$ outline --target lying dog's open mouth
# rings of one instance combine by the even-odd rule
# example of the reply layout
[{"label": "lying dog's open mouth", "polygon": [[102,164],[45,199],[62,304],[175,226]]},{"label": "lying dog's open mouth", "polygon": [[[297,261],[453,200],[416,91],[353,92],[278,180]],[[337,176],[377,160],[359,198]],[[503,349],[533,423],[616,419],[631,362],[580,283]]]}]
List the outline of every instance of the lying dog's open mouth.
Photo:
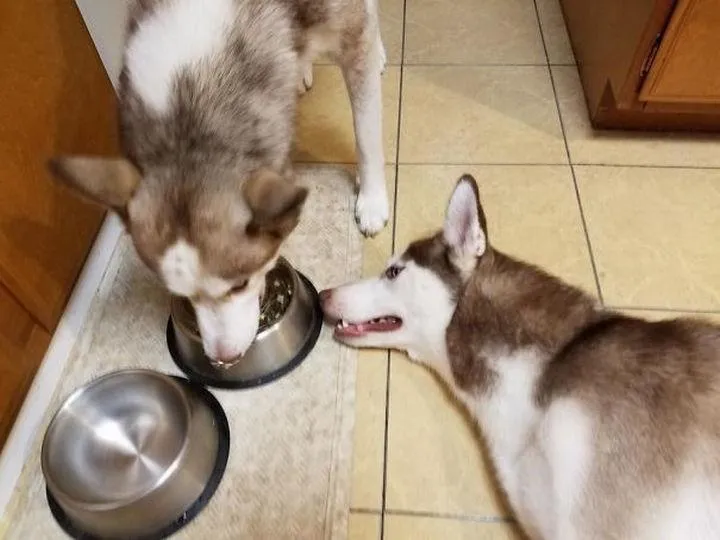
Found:
[{"label": "lying dog's open mouth", "polygon": [[355,338],[364,336],[370,333],[392,332],[398,329],[402,326],[402,320],[394,316],[385,316],[358,323],[351,323],[341,320],[337,321],[334,331],[335,336],[341,338]]}]

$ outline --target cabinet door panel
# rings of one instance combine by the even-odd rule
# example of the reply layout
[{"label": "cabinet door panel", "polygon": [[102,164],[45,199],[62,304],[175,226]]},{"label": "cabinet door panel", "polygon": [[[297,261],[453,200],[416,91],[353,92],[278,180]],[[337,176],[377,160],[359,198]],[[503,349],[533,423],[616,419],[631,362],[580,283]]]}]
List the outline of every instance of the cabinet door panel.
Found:
[{"label": "cabinet door panel", "polygon": [[640,100],[650,102],[714,104],[720,104],[720,0],[680,0],[666,32],[656,58],[641,91]]},{"label": "cabinet door panel", "polygon": [[46,170],[47,159],[63,153],[117,154],[116,97],[74,1],[68,0],[24,0],[0,2],[0,165],[0,279],[18,300],[47,331],[54,329],[103,217],[101,210],[77,198],[66,189],[53,182]]},{"label": "cabinet door panel", "polygon": [[0,286],[0,448],[5,441],[50,340],[50,334],[38,325],[32,317],[17,301],[1,283]]}]

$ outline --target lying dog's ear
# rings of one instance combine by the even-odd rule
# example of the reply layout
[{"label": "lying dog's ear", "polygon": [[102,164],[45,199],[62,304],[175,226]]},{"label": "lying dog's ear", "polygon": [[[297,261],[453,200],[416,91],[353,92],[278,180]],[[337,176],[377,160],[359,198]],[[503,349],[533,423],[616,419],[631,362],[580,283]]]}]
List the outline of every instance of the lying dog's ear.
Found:
[{"label": "lying dog's ear", "polygon": [[479,198],[478,186],[474,178],[466,174],[460,178],[451,197],[447,208],[443,232],[444,241],[451,251],[453,262],[461,269],[469,269],[474,268],[477,258],[483,255],[487,247],[487,232],[485,216]]},{"label": "lying dog's ear", "polygon": [[252,213],[252,218],[247,227],[248,234],[255,235],[263,233],[279,238],[284,238],[294,229],[299,221],[301,211],[308,194],[307,188],[298,186],[293,180],[267,169],[261,169],[245,182],[243,186],[243,195]]},{"label": "lying dog's ear", "polygon": [[116,211],[124,216],[126,208],[140,182],[140,174],[134,166],[127,160],[95,157],[60,157],[52,159],[49,163],[49,168],[55,177],[73,189],[92,201]]}]

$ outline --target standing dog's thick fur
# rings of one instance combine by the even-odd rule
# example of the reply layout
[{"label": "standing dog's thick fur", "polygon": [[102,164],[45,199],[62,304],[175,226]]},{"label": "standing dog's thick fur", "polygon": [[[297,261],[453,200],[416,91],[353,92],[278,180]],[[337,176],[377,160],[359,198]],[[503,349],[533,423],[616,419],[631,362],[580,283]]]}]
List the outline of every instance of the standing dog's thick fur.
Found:
[{"label": "standing dog's thick fur", "polygon": [[259,301],[266,272],[275,263],[280,245],[296,226],[308,190],[295,184],[290,159],[298,94],[312,84],[312,60],[322,52],[335,58],[343,70],[353,109],[358,158],[359,191],[355,217],[363,233],[374,234],[384,226],[388,216],[381,129],[381,73],[386,58],[379,34],[376,0],[138,0],[133,4],[120,88],[120,113],[124,158],[65,157],[52,162],[56,175],[88,197],[116,211],[123,218],[141,257],[160,276],[170,292],[191,298],[196,311],[206,353],[214,359],[229,360],[243,353],[253,340],[258,324]]},{"label": "standing dog's thick fur", "polygon": [[460,180],[449,203],[445,225],[437,235],[412,243],[405,253],[390,264],[384,276],[322,292],[325,313],[337,322],[335,334],[340,340],[357,347],[389,347],[407,350],[412,358],[431,367],[446,381],[455,396],[467,407],[483,433],[500,482],[522,527],[533,540],[708,540],[720,538],[720,327],[692,319],[650,322],[602,310],[591,297],[537,269],[491,248],[475,181],[467,175]]}]

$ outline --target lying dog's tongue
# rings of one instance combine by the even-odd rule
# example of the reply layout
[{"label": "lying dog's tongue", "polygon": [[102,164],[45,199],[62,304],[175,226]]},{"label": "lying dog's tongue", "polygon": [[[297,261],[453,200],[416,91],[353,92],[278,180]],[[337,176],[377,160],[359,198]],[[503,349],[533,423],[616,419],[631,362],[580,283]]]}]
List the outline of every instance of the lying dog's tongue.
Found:
[{"label": "lying dog's tongue", "polygon": [[383,317],[360,323],[348,323],[340,320],[335,327],[334,334],[339,337],[360,337],[372,332],[389,332],[398,329],[401,325],[400,319],[393,317]]}]

